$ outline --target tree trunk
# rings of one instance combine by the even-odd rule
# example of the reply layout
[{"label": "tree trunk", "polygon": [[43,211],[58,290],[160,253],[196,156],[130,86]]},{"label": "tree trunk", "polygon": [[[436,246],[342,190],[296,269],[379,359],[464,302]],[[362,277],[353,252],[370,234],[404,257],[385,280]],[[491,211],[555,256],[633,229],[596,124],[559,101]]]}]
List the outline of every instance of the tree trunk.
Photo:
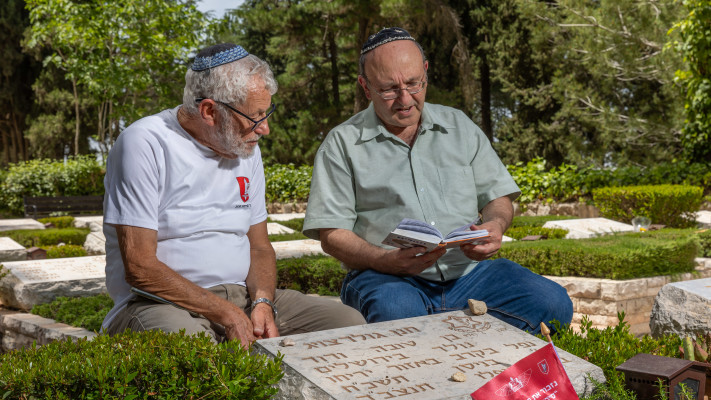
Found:
[{"label": "tree trunk", "polygon": [[75,122],[75,128],[74,149],[74,154],[75,156],[79,155],[79,147],[80,125],[79,100],[76,81],[73,78],[72,83],[75,107],[75,113],[76,117]]},{"label": "tree trunk", "polygon": [[490,69],[486,54],[482,54],[480,58],[480,71],[481,93],[481,129],[493,144],[493,132],[491,114],[491,90]]},{"label": "tree trunk", "polygon": [[[370,27],[371,19],[366,17],[361,17],[358,22],[358,34],[356,46],[356,49],[360,49],[367,39],[369,35],[368,30]],[[354,82],[355,86],[354,107],[354,113],[357,113],[363,110],[368,106],[369,102],[365,95],[364,91],[357,82]],[[360,54],[360,51],[357,52]]]},{"label": "tree trunk", "polygon": [[333,30],[329,30],[328,35],[329,49],[331,64],[331,70],[332,92],[333,100],[339,115],[341,111],[339,81],[338,58],[338,47],[335,40],[335,36]]}]

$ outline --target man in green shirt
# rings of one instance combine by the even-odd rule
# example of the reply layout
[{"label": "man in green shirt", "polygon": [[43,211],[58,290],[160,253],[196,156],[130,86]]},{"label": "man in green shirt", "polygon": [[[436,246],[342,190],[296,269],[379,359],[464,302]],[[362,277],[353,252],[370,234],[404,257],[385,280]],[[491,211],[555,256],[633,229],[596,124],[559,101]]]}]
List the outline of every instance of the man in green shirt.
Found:
[{"label": "man in green shirt", "polygon": [[[341,301],[361,311],[368,322],[386,321],[466,308],[468,298],[486,302],[490,314],[522,329],[539,332],[541,323],[557,320],[564,324],[571,322],[573,305],[563,287],[507,259],[489,260],[500,248],[503,234],[513,219],[512,202],[521,192],[479,128],[462,111],[425,102],[428,63],[419,44],[402,28],[385,28],[368,39],[361,52],[359,82],[371,103],[368,108],[332,130],[322,144],[316,156],[304,232],[309,237],[321,240],[324,251],[338,259],[350,270],[341,290]],[[395,249],[381,245],[382,240],[404,218],[420,219],[446,233],[466,223],[472,223],[472,229],[487,229],[492,237],[484,244],[467,244],[447,251],[440,249],[425,253],[425,248]]]}]

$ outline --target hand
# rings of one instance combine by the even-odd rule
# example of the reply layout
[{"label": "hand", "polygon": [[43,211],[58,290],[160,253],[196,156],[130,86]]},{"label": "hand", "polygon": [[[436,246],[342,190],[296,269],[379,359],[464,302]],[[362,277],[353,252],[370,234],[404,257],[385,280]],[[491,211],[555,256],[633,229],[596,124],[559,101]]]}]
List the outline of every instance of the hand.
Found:
[{"label": "hand", "polygon": [[479,225],[473,225],[469,228],[472,230],[488,229],[490,236],[485,243],[476,245],[470,243],[461,245],[460,248],[463,253],[469,258],[478,261],[482,261],[491,257],[498,253],[501,246],[503,233],[501,225],[493,220]]},{"label": "hand", "polygon": [[382,263],[387,270],[379,271],[398,276],[413,276],[417,275],[432,265],[438,259],[447,252],[445,248],[438,248],[426,253],[426,248],[422,247],[415,247],[417,248],[397,249],[388,251]]},{"label": "hand", "polygon": [[279,337],[279,334],[275,322],[272,308],[267,303],[259,303],[251,310],[251,319],[253,326],[253,333],[256,339]]},{"label": "hand", "polygon": [[245,313],[241,310],[238,310],[235,320],[232,323],[224,325],[225,329],[225,336],[227,340],[231,340],[235,339],[240,340],[241,346],[246,349],[248,349],[252,342],[256,340],[254,333],[254,328],[252,323]]}]

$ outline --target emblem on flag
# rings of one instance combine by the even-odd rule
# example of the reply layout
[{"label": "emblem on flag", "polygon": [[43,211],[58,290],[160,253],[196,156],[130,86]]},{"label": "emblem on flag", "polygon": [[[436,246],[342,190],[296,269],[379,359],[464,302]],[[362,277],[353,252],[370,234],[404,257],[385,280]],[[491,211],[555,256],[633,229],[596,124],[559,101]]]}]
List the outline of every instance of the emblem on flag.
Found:
[{"label": "emblem on flag", "polygon": [[546,359],[541,360],[543,361],[539,361],[538,365],[540,372],[547,375],[549,371],[549,369],[548,364]]},{"label": "emblem on flag", "polygon": [[496,395],[501,397],[505,397],[509,396],[514,393],[523,388],[527,385],[530,379],[532,371],[533,370],[529,369],[520,375],[515,378],[511,377],[509,382],[496,391]]}]

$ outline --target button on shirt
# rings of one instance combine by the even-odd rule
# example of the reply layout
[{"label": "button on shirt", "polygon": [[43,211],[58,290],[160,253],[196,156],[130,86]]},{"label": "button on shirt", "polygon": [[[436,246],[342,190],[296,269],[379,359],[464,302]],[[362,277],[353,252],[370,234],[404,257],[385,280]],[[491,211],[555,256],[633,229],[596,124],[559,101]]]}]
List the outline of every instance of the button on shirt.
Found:
[{"label": "button on shirt", "polygon": [[[412,148],[387,130],[376,115],[372,104],[366,109],[332,130],[323,142],[316,155],[304,230],[306,236],[318,240],[318,228],[337,228],[350,230],[372,244],[384,247],[381,243],[390,231],[404,218],[418,219],[430,223],[445,235],[460,226],[475,221],[481,208],[494,199],[505,196],[517,197],[521,192],[483,133],[463,112],[450,107],[425,103],[422,113],[420,130]],[[477,265],[457,248],[451,249],[432,266],[421,273],[421,277],[435,281],[446,281],[458,278],[471,271]]]}]

